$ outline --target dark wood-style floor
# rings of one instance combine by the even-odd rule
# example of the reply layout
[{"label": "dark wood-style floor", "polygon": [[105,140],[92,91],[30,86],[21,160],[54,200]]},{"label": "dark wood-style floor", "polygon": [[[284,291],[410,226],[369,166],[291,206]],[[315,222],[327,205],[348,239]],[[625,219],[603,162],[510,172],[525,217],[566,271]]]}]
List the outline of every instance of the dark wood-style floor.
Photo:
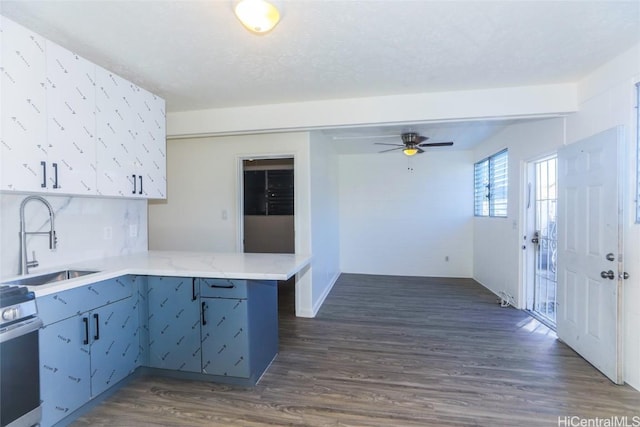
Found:
[{"label": "dark wood-style floor", "polygon": [[152,377],[136,379],[76,422],[76,426],[257,426],[267,425],[326,426],[444,426],[453,425],[509,426],[558,426],[559,417],[607,418],[640,416],[640,393],[627,386],[616,386],[557,339],[551,331],[519,310],[500,307],[494,295],[472,280],[353,275],[342,275],[315,319],[296,318],[292,311],[292,287],[281,288],[280,333],[280,353],[258,385],[252,388]]}]

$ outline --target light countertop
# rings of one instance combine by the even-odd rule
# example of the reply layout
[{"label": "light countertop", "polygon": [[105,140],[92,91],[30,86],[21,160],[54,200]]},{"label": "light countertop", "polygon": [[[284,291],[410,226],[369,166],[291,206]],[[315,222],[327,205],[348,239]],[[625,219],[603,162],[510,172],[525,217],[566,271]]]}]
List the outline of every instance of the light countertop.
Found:
[{"label": "light countertop", "polygon": [[[291,254],[218,253],[163,251],[149,251],[134,254],[80,262],[49,269],[43,269],[23,277],[36,276],[49,272],[68,269],[99,271],[98,273],[43,285],[29,287],[38,297],[74,288],[80,286],[129,274],[137,275],[185,277],[261,280],[287,280],[309,264],[311,257],[307,255]],[[7,278],[4,283],[14,278]]]}]

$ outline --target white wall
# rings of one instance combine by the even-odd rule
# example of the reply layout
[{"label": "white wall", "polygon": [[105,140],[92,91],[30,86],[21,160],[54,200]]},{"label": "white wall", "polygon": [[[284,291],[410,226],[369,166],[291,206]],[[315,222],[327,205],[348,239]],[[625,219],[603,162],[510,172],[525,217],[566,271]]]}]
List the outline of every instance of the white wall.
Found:
[{"label": "white wall", "polygon": [[[180,250],[226,252],[239,252],[243,249],[238,241],[242,218],[239,201],[242,166],[241,159],[273,156],[294,158],[295,216],[295,253],[311,254],[309,134],[305,133],[286,133],[169,140],[167,146],[168,197],[166,201],[154,201],[149,203],[149,248],[159,250]],[[310,267],[296,277],[296,311],[299,315],[310,316],[313,312],[313,303]]]},{"label": "white wall", "polygon": [[357,155],[340,155],[339,160],[340,190],[340,267],[343,272],[394,275],[457,277],[471,277],[473,256],[473,160],[471,152],[443,149],[430,149],[425,153],[408,158],[400,152]]},{"label": "white wall", "polygon": [[[36,258],[39,262],[39,267],[30,269],[31,274],[53,267],[70,265],[81,261],[105,257],[130,254],[147,250],[147,201],[110,198],[98,198],[42,195],[53,206],[55,217],[55,227],[58,239],[57,249],[50,252],[47,236],[31,236],[27,239],[28,259],[32,259],[32,251],[36,250]],[[19,207],[27,194],[0,194],[0,277],[4,278],[17,275],[19,263]],[[29,202],[25,209],[26,231],[49,231],[48,209],[40,202]],[[133,236],[131,231],[136,231],[137,235]]]},{"label": "white wall", "polygon": [[513,117],[539,117],[576,111],[576,85],[572,83],[561,84],[413,94],[303,102],[203,110],[171,113],[167,115],[167,136],[199,136],[241,133],[272,132],[286,130],[314,129],[325,127],[354,126],[385,123],[412,123],[424,121],[460,120]]},{"label": "white wall", "polygon": [[329,140],[322,133],[314,132],[310,136],[311,208],[311,229],[312,251],[314,256],[312,268],[313,286],[312,300],[313,316],[315,316],[340,274],[340,254],[339,239],[340,233],[338,199],[338,157]]},{"label": "white wall", "polygon": [[640,323],[640,225],[634,222],[636,192],[635,177],[637,148],[636,143],[637,125],[636,120],[635,83],[640,82],[640,43],[634,48],[598,69],[579,83],[579,112],[567,117],[567,141],[570,143],[618,125],[623,125],[625,129],[626,166],[625,170],[627,179],[624,183],[625,212],[624,225],[624,267],[631,277],[624,282],[624,323],[625,327],[624,348],[625,381],[640,390]]},{"label": "white wall", "polygon": [[[625,127],[626,151],[624,202],[625,213],[624,242],[625,269],[631,276],[624,284],[624,357],[625,381],[640,390],[640,303],[640,225],[634,223],[636,152],[635,85],[640,79],[640,44],[636,46],[593,72],[578,84],[579,107],[578,112],[570,115],[564,121],[556,119],[512,126],[483,144],[475,152],[474,159],[478,160],[500,148],[509,147],[509,184],[509,216],[508,220],[479,218],[475,222],[474,247],[474,278],[495,292],[505,290],[515,296],[519,295],[522,283],[519,262],[519,237],[522,233],[521,225],[515,224],[520,231],[514,229],[513,222],[519,220],[519,211],[523,201],[523,185],[522,161],[557,150],[564,142],[571,143],[618,125]],[[503,248],[497,253],[484,250],[488,238],[493,238],[492,248]]]},{"label": "white wall", "polygon": [[520,260],[522,241],[525,232],[521,217],[521,208],[524,204],[525,186],[523,166],[526,162],[542,156],[554,153],[564,143],[564,118],[556,118],[515,124],[504,129],[480,145],[474,152],[473,163],[506,148],[509,150],[508,169],[509,178],[507,218],[474,217],[473,251],[473,278],[498,295],[504,293],[513,297],[517,306],[523,308],[524,300],[521,290],[521,267]]}]

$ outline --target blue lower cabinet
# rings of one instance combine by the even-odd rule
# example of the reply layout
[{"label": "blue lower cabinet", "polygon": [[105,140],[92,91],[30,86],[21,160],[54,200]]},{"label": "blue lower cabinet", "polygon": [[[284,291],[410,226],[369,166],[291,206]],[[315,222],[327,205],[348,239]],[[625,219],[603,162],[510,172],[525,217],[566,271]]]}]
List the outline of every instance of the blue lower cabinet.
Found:
[{"label": "blue lower cabinet", "polygon": [[40,330],[39,338],[41,395],[43,413],[41,425],[45,427],[54,424],[87,402],[91,396],[90,365],[90,346],[86,340],[87,334],[89,317],[85,314],[47,325]]},{"label": "blue lower cabinet", "polygon": [[[56,315],[44,317],[49,320],[39,332],[40,382],[43,417],[41,425],[45,427],[53,425],[126,376],[136,369],[139,357],[138,320],[138,296],[132,297],[132,280],[128,276],[83,287],[37,299],[38,309],[44,308],[45,313],[54,314],[61,301],[74,301],[76,313],[62,320],[50,321],[60,317],[65,311],[58,311]],[[80,296],[100,293],[101,298],[87,298],[83,306]],[[96,302],[103,306],[93,306]]]},{"label": "blue lower cabinet", "polygon": [[149,367],[190,372],[201,372],[200,325],[201,327],[198,287],[196,280],[190,278],[174,277],[147,277],[148,326],[149,354]]},{"label": "blue lower cabinet", "polygon": [[[202,370],[204,374],[235,377],[247,379],[253,384],[257,381],[277,354],[278,344],[277,282],[273,281],[232,280],[218,281],[202,279],[200,284],[201,288],[202,340]],[[232,292],[245,298],[226,298]]]},{"label": "blue lower cabinet", "polygon": [[249,339],[247,303],[247,299],[202,298],[204,314],[201,333],[202,337],[202,372],[207,374],[249,378],[250,374]]},{"label": "blue lower cabinet", "polygon": [[92,397],[100,394],[133,372],[137,367],[139,352],[137,302],[135,298],[128,298],[90,312],[90,320],[94,325],[91,347],[91,391]]}]

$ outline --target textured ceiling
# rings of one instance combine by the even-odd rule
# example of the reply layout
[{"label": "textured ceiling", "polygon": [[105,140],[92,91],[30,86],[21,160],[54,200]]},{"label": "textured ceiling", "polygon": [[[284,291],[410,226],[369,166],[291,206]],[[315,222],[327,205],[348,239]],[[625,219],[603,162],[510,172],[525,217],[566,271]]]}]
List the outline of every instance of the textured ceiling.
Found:
[{"label": "textured ceiling", "polygon": [[[399,94],[573,82],[640,41],[640,1],[562,1],[494,1],[316,0],[276,1],[283,15],[280,24],[270,33],[260,36],[249,33],[232,15],[233,0],[209,1],[66,1],[0,0],[1,13],[50,39],[166,98],[168,112],[226,107]],[[326,130],[344,153],[375,150],[367,136],[393,135],[412,129],[436,140],[456,140],[456,148],[469,148],[510,121],[447,124],[417,124],[411,129],[403,126]]]}]

